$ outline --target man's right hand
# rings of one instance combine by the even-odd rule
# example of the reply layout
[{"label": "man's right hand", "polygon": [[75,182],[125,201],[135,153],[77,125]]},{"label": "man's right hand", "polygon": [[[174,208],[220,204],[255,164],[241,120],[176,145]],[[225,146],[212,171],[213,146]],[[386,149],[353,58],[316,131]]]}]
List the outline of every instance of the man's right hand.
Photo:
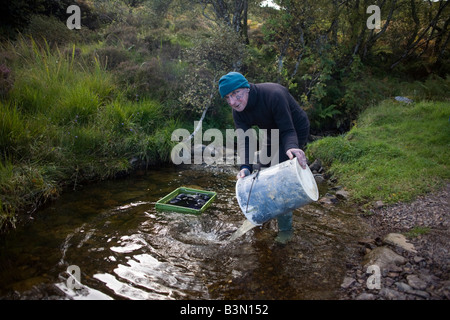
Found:
[{"label": "man's right hand", "polygon": [[294,148],[290,148],[292,149],[287,150],[286,154],[291,160],[295,157],[296,157],[300,165],[303,169],[306,169],[307,165],[307,160],[304,151],[300,149]]}]

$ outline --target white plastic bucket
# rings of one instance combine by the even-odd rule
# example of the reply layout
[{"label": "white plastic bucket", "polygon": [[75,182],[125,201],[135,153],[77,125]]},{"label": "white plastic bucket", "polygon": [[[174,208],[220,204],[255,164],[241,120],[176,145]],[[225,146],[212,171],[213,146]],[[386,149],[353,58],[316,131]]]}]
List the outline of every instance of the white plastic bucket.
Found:
[{"label": "white plastic bucket", "polygon": [[236,196],[240,207],[246,218],[255,225],[261,225],[281,214],[283,214],[318,200],[319,192],[313,175],[309,167],[302,169],[299,164],[297,159],[295,158],[260,171],[259,174],[255,173],[238,180],[236,184]]}]

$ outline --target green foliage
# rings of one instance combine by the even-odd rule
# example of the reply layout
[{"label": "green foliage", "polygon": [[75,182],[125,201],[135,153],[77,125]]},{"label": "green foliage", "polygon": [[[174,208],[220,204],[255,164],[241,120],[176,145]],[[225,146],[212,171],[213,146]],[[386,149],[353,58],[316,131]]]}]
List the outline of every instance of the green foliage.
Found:
[{"label": "green foliage", "polygon": [[102,67],[108,70],[112,70],[115,69],[123,62],[129,61],[130,57],[131,57],[130,53],[126,50],[119,47],[108,46],[97,49],[93,54],[99,59],[98,60]]},{"label": "green foliage", "polygon": [[[54,43],[52,40],[57,40],[58,44],[62,42],[66,43],[74,38],[75,32],[69,33],[65,25],[66,21],[69,16],[66,11],[70,5],[78,5],[80,8],[82,25],[84,28],[95,29],[100,26],[99,12],[97,12],[98,3],[94,4],[92,0],[17,0],[13,1],[5,1],[2,4],[2,13],[0,17],[0,40],[14,39],[23,32],[31,34],[35,37],[42,36],[46,37],[48,42]],[[76,33],[81,34],[89,34],[83,30]]]},{"label": "green foliage", "polygon": [[431,100],[440,100],[444,101],[449,99],[450,85],[450,75],[447,75],[445,79],[438,76],[432,74],[424,81],[415,81],[412,85],[410,91],[411,96],[416,99]]},{"label": "green foliage", "polygon": [[150,98],[162,101],[175,101],[180,93],[181,84],[185,71],[185,63],[181,60],[182,48],[189,45],[189,41],[172,33],[170,29],[159,28],[154,30],[148,30],[149,26],[145,18],[152,13],[147,8],[135,8],[136,14],[129,17],[128,21],[112,23],[104,30],[105,44],[90,54],[97,57],[102,65],[106,66],[108,70],[112,71],[115,77],[115,82],[125,91],[128,98],[135,100]]},{"label": "green foliage", "polygon": [[30,139],[28,131],[30,129],[26,127],[21,115],[16,105],[12,103],[0,101],[0,151],[2,152],[0,156],[2,158],[6,155],[10,154],[13,152],[18,152],[22,146],[30,143]]},{"label": "green foliage", "polygon": [[0,159],[1,221],[0,229],[8,225],[13,225],[17,214],[23,210],[34,210],[43,203],[57,196],[64,187],[76,188],[80,184],[88,181],[109,178],[131,169],[130,159],[135,158],[146,165],[169,161],[172,144],[170,138],[171,132],[178,127],[178,123],[167,116],[166,109],[156,100],[142,99],[138,102],[125,99],[122,93],[114,83],[115,77],[102,67],[100,62],[92,63],[75,58],[76,47],[72,47],[72,54],[40,46],[34,41],[24,41],[7,50],[15,52],[18,57],[13,67],[17,78],[7,100],[0,100]]},{"label": "green foliage", "polygon": [[131,61],[125,61],[118,66],[115,72],[118,84],[127,91],[127,96],[130,98],[139,99],[149,97],[163,101],[176,99],[179,95],[184,67],[180,62],[169,62],[165,63],[157,58],[151,58],[146,61],[139,63]]},{"label": "green foliage", "polygon": [[[308,112],[314,133],[332,130],[347,131],[352,123],[365,108],[393,95],[400,95],[394,90],[400,87],[393,81],[394,87],[382,87],[376,83],[393,73],[392,69],[396,63],[395,73],[405,78],[405,74],[422,81],[432,72],[439,74],[441,78],[445,78],[447,72],[448,50],[444,49],[444,39],[448,38],[446,13],[450,8],[447,2],[440,2],[386,1],[377,5],[381,6],[383,28],[379,30],[369,30],[366,25],[368,1],[341,4],[337,1],[277,1],[285,9],[272,11],[263,21],[261,30],[264,35],[264,42],[252,42],[258,45],[258,51],[253,49],[249,69],[257,80],[279,82],[286,86]],[[440,86],[430,86],[430,90],[439,90]],[[257,32],[253,29],[250,35]],[[397,61],[405,62],[397,65]]]},{"label": "green foliage", "polygon": [[0,232],[14,226],[18,219],[18,213],[25,208],[32,212],[49,199],[56,197],[60,191],[60,187],[51,179],[50,168],[44,167],[37,167],[32,164],[26,164],[20,165],[14,164],[7,159],[0,161]]},{"label": "green foliage", "polygon": [[245,55],[245,46],[241,37],[235,32],[224,26],[220,26],[211,31],[214,33],[204,39],[200,39],[195,42],[193,47],[188,49],[186,53],[187,61],[191,63],[183,83],[183,94],[180,99],[184,109],[193,114],[199,114],[206,108],[219,102],[217,83],[220,77],[230,71],[237,70],[242,66]]}]

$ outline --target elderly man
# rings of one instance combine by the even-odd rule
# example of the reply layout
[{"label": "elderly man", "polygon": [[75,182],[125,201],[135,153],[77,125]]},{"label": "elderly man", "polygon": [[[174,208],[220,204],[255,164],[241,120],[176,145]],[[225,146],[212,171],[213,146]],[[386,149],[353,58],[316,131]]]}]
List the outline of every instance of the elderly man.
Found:
[{"label": "elderly man", "polygon": [[[301,167],[306,168],[307,162],[303,149],[308,139],[310,126],[308,118],[306,114],[285,87],[275,83],[263,83],[257,84],[249,83],[243,75],[237,72],[230,72],[219,79],[219,91],[221,95],[225,99],[232,109],[234,122],[236,129],[248,130],[253,126],[266,130],[278,129],[279,141],[272,141],[271,136],[267,137],[268,150],[277,143],[279,151],[278,155],[278,163],[296,157]],[[278,240],[284,242],[289,239],[292,234],[292,211],[277,217],[279,230]],[[245,161],[241,166],[237,178],[242,178],[250,174],[253,169],[250,159],[248,143],[242,143],[245,149]]]}]

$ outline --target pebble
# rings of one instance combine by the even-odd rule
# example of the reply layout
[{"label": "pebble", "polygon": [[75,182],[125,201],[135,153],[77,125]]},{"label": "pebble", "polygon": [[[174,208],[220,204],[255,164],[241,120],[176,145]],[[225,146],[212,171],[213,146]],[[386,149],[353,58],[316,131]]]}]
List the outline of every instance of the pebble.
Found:
[{"label": "pebble", "polygon": [[345,277],[341,285],[342,288],[347,288],[351,286],[356,280],[350,277]]},{"label": "pebble", "polygon": [[408,292],[412,291],[412,288],[407,284],[403,282],[395,282],[395,284],[398,290],[402,292]]},{"label": "pebble", "polygon": [[344,190],[340,190],[336,191],[336,197],[339,199],[343,200],[347,200],[349,197],[349,192],[348,192]]},{"label": "pebble", "polygon": [[417,275],[413,274],[414,275],[408,275],[406,278],[408,282],[408,283],[412,288],[422,290],[426,289],[427,285],[425,281],[421,280]]},{"label": "pebble", "polygon": [[365,293],[365,292],[356,297],[356,300],[375,300],[375,295],[370,293]]}]

